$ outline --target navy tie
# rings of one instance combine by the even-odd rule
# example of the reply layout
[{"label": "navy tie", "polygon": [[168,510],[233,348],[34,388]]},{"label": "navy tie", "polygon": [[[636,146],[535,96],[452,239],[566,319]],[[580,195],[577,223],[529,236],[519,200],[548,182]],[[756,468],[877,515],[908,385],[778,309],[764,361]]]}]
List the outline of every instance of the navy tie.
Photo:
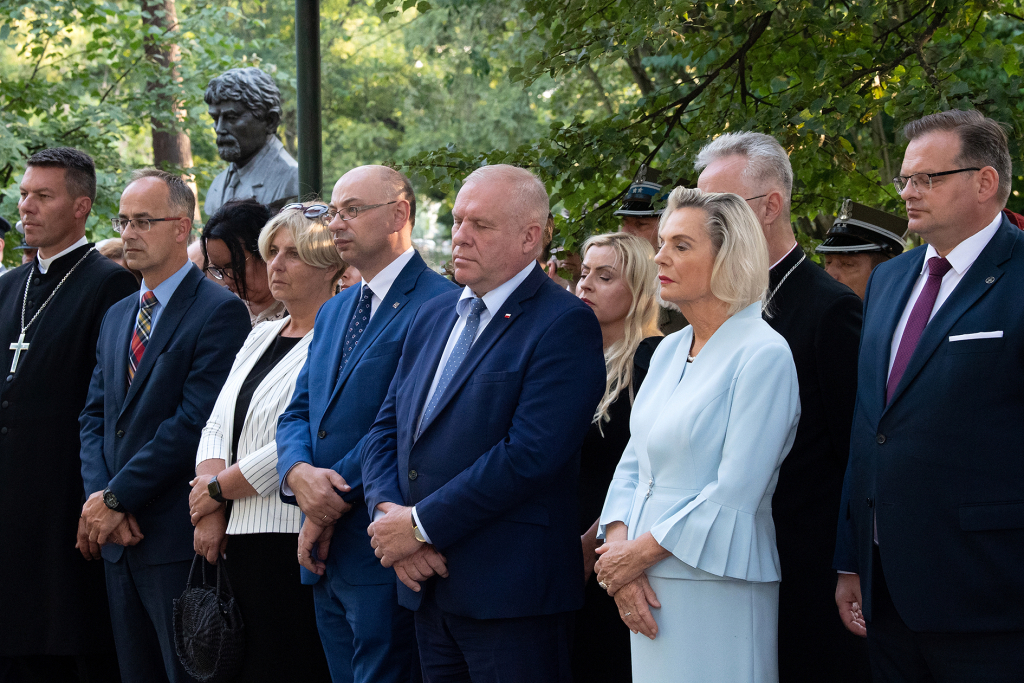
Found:
[{"label": "navy tie", "polygon": [[451,380],[464,360],[475,339],[479,326],[481,313],[487,307],[481,298],[473,298],[471,308],[465,327],[459,337],[448,359],[434,392],[430,397],[422,416],[416,436],[418,437],[423,427],[428,424],[431,417]]},{"label": "navy tie", "polygon": [[373,293],[368,285],[363,285],[359,303],[352,317],[345,335],[341,367],[343,368],[352,352],[356,347],[360,338],[366,329],[371,313],[371,304]]}]

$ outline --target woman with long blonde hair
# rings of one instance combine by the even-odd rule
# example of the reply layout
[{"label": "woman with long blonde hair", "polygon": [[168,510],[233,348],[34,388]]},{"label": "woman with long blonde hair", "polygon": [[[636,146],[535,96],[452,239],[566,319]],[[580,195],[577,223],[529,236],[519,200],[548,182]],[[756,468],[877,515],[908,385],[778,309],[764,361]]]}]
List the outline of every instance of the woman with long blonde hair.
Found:
[{"label": "woman with long blonde hair", "polygon": [[597,556],[597,520],[614,471],[629,439],[630,412],[635,394],[646,374],[650,359],[662,337],[657,325],[659,310],[657,270],[654,250],[647,241],[624,232],[593,236],[584,243],[582,250],[582,273],[576,291],[579,298],[593,309],[601,326],[607,373],[606,388],[582,447],[580,483],[580,517],[586,585],[585,607],[578,612],[573,653],[573,672],[575,680],[630,681],[629,631],[622,622],[614,602],[597,584],[593,571]]}]

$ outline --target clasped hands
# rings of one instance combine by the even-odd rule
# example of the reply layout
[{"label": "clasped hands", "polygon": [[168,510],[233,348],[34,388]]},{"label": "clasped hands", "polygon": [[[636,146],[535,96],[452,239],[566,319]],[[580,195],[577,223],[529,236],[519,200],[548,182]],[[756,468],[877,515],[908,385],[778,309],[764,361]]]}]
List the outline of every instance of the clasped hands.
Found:
[{"label": "clasped hands", "polygon": [[436,575],[446,578],[448,574],[445,557],[430,544],[416,540],[413,530],[412,508],[398,505],[394,503],[381,503],[376,507],[386,515],[370,524],[367,531],[376,555],[384,567],[393,567],[400,581],[416,593],[422,589],[418,583]]},{"label": "clasped hands", "polygon": [[640,633],[653,640],[659,631],[650,609],[662,607],[645,574],[646,569],[670,554],[667,550],[661,547],[649,532],[634,541],[626,540],[626,527],[619,522],[609,525],[608,534],[609,540],[595,550],[600,557],[595,566],[598,581],[614,599],[619,610],[620,616],[633,633]]},{"label": "clasped hands", "polygon": [[144,538],[137,521],[133,515],[114,511],[107,507],[103,499],[103,491],[97,491],[90,495],[83,507],[79,521],[75,546],[87,561],[101,558],[100,547],[110,543],[126,546],[136,545]]}]

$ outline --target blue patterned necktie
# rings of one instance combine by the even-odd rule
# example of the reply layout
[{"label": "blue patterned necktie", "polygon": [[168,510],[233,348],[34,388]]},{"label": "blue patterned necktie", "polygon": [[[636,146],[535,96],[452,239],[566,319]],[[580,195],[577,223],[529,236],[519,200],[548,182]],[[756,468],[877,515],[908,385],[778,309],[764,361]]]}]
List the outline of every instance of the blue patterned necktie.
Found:
[{"label": "blue patterned necktie", "polygon": [[429,424],[430,419],[451,380],[467,355],[474,342],[480,322],[480,315],[486,307],[485,303],[479,298],[473,298],[471,308],[465,326],[456,343],[448,359],[434,392],[431,396],[423,413],[416,435],[418,437],[425,425]]},{"label": "blue patterned necktie", "polygon": [[367,284],[362,287],[360,300],[351,320],[345,336],[341,366],[343,368],[366,328],[371,314],[371,302],[373,293]]}]

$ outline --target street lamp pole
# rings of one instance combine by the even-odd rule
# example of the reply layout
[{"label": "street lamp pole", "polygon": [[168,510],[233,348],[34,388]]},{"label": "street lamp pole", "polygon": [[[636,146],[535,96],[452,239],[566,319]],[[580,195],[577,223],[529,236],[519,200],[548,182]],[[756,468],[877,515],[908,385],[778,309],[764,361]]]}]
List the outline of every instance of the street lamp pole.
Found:
[{"label": "street lamp pole", "polygon": [[323,187],[322,168],[321,84],[320,27],[320,0],[296,0],[295,30],[296,41],[297,91],[298,98],[297,115],[297,129],[300,200],[310,194],[321,195]]}]

